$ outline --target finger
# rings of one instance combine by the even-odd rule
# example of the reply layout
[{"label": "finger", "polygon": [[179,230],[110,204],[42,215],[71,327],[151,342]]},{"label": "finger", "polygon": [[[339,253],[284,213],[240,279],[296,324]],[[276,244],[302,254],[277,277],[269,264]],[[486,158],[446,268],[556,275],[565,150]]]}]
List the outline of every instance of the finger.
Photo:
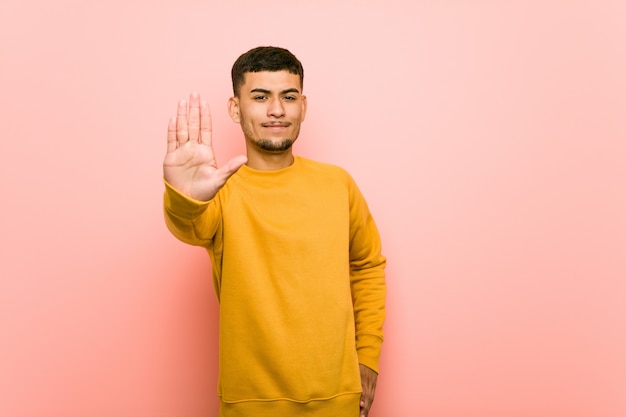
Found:
[{"label": "finger", "polygon": [[188,134],[187,111],[187,102],[184,100],[180,100],[178,104],[178,109],[176,123],[176,134],[179,145],[185,144],[188,140]]},{"label": "finger", "polygon": [[193,92],[190,96],[189,104],[188,127],[188,133],[190,141],[199,141],[200,123],[200,97],[197,92]]},{"label": "finger", "polygon": [[206,101],[202,100],[200,103],[200,133],[199,142],[207,145],[212,147],[212,121],[211,116],[210,109]]},{"label": "finger", "polygon": [[363,392],[361,396],[360,407],[361,415],[362,417],[366,417],[369,415],[369,411],[372,405],[372,399],[368,393]]},{"label": "finger", "polygon": [[176,117],[171,117],[168,124],[167,143],[167,151],[168,153],[172,152],[176,150],[178,145],[176,135],[177,137],[176,126]]}]

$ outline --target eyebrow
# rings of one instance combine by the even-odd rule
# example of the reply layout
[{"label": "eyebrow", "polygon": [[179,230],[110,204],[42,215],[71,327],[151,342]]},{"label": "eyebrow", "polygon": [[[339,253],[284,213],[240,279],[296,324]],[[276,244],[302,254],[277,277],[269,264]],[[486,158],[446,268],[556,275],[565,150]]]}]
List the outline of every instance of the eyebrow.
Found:
[{"label": "eyebrow", "polygon": [[[256,93],[271,94],[271,91],[266,89],[260,88],[255,88],[250,91],[250,93]],[[296,93],[300,93],[300,91],[296,88],[288,88],[290,89],[283,90],[279,93],[281,94]]]}]

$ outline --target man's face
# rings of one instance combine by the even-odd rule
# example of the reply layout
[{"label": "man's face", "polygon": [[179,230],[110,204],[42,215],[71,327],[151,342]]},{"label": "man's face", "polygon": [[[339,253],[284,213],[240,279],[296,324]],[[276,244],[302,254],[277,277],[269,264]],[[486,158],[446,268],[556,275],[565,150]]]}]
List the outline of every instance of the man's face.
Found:
[{"label": "man's face", "polygon": [[244,84],[240,87],[239,96],[231,98],[229,102],[229,111],[232,119],[241,125],[246,141],[255,149],[267,152],[278,153],[288,150],[298,137],[301,123],[305,119],[306,107],[306,97],[301,94],[300,77],[285,70],[273,72],[266,71],[246,73]]}]

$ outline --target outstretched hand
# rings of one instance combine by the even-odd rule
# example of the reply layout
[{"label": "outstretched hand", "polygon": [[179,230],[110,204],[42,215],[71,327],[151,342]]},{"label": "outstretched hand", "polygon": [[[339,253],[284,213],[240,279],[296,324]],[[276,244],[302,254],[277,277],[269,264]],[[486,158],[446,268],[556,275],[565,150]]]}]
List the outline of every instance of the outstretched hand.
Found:
[{"label": "outstretched hand", "polygon": [[373,402],[376,388],[377,378],[378,374],[376,372],[362,364],[359,364],[361,379],[362,389],[362,393],[360,403],[360,417],[368,417],[369,412]]},{"label": "outstretched hand", "polygon": [[193,199],[201,201],[207,201],[213,198],[226,182],[248,159],[242,155],[233,158],[225,165],[218,168],[212,145],[212,132],[210,111],[207,103],[196,93],[191,93],[188,104],[185,100],[179,100],[177,116],[170,119],[168,127],[167,142],[167,151],[163,165],[165,180],[173,187],[184,195]]}]

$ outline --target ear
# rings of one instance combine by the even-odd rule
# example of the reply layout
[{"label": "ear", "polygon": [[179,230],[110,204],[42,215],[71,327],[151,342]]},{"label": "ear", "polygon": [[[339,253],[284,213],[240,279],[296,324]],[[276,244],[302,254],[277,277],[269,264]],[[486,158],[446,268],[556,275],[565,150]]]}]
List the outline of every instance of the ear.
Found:
[{"label": "ear", "polygon": [[231,118],[235,123],[240,123],[241,119],[240,118],[239,101],[239,97],[231,97],[228,101],[228,111]]},{"label": "ear", "polygon": [[301,122],[304,121],[306,115],[307,105],[307,97],[303,95],[301,98],[302,104],[302,111]]}]

